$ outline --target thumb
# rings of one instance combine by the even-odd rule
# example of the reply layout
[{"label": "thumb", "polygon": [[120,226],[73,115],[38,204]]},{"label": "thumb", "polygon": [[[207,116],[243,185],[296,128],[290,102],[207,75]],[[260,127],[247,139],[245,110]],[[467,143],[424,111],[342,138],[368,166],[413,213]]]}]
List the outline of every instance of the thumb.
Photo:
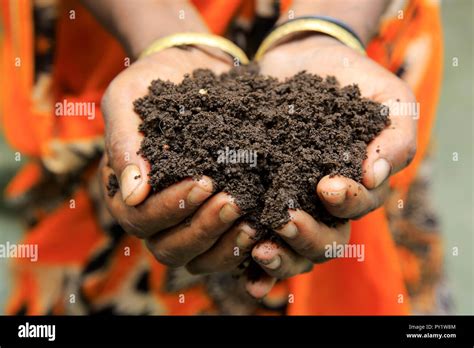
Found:
[{"label": "thumb", "polygon": [[102,102],[102,110],[106,125],[105,141],[106,149],[109,160],[108,164],[113,170],[118,179],[122,198],[125,204],[131,206],[135,206],[144,201],[150,191],[151,187],[148,183],[148,174],[150,170],[149,164],[138,152],[143,136],[138,129],[140,123],[140,119],[133,109],[133,103],[127,98],[115,98],[112,94],[106,93]]},{"label": "thumb", "polygon": [[119,181],[121,195],[124,203],[130,206],[134,206],[144,201],[151,189],[148,183],[149,164],[141,156],[137,154],[141,141],[140,137],[136,134],[117,132],[117,134],[124,134],[119,141],[116,136],[112,136],[113,139],[107,148],[109,159],[109,165],[113,170]]},{"label": "thumb", "polygon": [[415,155],[417,142],[417,123],[418,117],[415,115],[401,113],[402,107],[394,107],[394,104],[412,104],[417,102],[414,98],[400,99],[390,106],[390,116],[391,124],[378,135],[367,147],[367,157],[363,164],[363,183],[369,190],[378,187],[390,176],[398,172],[407,166],[411,162]]}]

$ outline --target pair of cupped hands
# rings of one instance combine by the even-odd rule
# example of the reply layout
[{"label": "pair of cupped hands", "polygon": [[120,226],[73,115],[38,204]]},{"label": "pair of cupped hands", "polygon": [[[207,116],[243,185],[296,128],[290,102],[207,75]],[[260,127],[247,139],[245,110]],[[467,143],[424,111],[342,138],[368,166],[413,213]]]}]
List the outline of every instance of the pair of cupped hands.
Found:
[{"label": "pair of cupped hands", "polygon": [[[262,298],[270,291],[277,279],[284,279],[312,270],[313,264],[325,261],[325,245],[349,243],[350,221],[332,228],[317,221],[303,210],[290,210],[290,221],[275,231],[286,243],[275,243],[271,241],[255,242],[255,231],[245,222],[235,223],[242,214],[233,198],[225,192],[215,192],[211,178],[205,176],[197,180],[185,179],[151,196],[147,175],[150,165],[137,153],[143,136],[138,131],[140,120],[133,110],[133,101],[145,95],[152,80],[159,78],[179,84],[184,75],[198,68],[207,68],[219,75],[233,67],[233,61],[215,51],[199,48],[170,48],[138,60],[118,75],[110,84],[103,98],[102,107],[106,129],[106,149],[100,170],[104,200],[111,214],[128,233],[145,240],[147,247],[159,262],[170,267],[184,266],[192,274],[205,274],[217,272],[232,272],[250,256],[262,268],[262,276],[256,280],[243,279],[247,292],[254,297]],[[284,79],[304,70],[321,76],[334,75],[342,85],[357,83],[363,96],[378,102],[415,102],[414,96],[407,84],[375,62],[332,38],[321,35],[313,35],[278,45],[266,53],[259,63],[262,74]],[[332,215],[343,218],[354,219],[362,217],[382,205],[389,192],[389,177],[408,165],[416,152],[416,120],[411,117],[390,114],[391,124],[368,145],[366,159],[363,163],[362,186],[347,177],[322,177],[313,191]],[[119,178],[120,190],[113,198],[108,196],[105,189],[111,172]]]}]

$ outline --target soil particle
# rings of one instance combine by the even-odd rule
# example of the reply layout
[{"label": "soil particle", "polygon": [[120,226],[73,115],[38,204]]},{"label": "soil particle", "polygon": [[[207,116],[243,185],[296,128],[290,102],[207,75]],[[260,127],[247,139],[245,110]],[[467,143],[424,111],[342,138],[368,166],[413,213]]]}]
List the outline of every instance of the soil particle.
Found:
[{"label": "soil particle", "polygon": [[[361,97],[359,89],[356,85],[340,87],[335,77],[324,78],[303,72],[283,81],[260,75],[256,66],[236,68],[225,74],[217,76],[209,70],[196,70],[177,85],[168,81],[154,80],[147,95],[134,102],[135,110],[142,120],[139,130],[145,135],[139,152],[150,164],[149,182],[154,193],[188,177],[198,178],[203,175],[213,178],[217,191],[225,191],[234,197],[246,220],[257,230],[257,239],[269,238],[275,229],[289,221],[288,209],[302,209],[318,220],[332,226],[345,221],[328,214],[316,193],[316,185],[323,176],[343,175],[360,183],[362,175],[361,163],[366,157],[366,145],[390,123],[382,105]],[[109,182],[109,195],[119,188],[116,179]]]},{"label": "soil particle", "polygon": [[117,178],[114,174],[110,174],[108,178],[107,190],[110,197],[113,197],[119,189],[119,184]]}]

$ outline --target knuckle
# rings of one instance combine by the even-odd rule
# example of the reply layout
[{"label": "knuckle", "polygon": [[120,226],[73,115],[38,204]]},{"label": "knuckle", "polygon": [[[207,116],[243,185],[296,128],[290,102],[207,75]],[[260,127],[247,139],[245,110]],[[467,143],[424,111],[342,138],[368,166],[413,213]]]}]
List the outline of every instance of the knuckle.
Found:
[{"label": "knuckle", "polygon": [[320,254],[320,249],[324,247],[325,246],[318,246],[316,241],[312,241],[305,238],[300,241],[299,246],[300,253],[305,256],[311,259],[316,256]]},{"label": "knuckle", "polygon": [[317,254],[310,258],[309,258],[312,263],[315,264],[319,264],[324,263],[330,260],[331,260],[331,258],[326,256],[324,253],[319,253],[321,254]]},{"label": "knuckle", "polygon": [[386,183],[376,192],[373,195],[370,206],[368,208],[363,214],[360,214],[360,218],[374,211],[383,205],[387,197],[387,193],[389,192],[385,189],[389,187],[388,183]]},{"label": "knuckle", "polygon": [[200,221],[199,223],[195,223],[194,231],[194,235],[196,239],[204,243],[206,243],[210,241],[212,241],[220,234],[220,230],[214,225],[209,221]]},{"label": "knuckle", "polygon": [[302,240],[300,243],[300,248],[303,254],[313,254],[316,248],[313,242],[306,239],[302,239]]},{"label": "knuckle", "polygon": [[131,156],[132,154],[127,151],[126,147],[127,143],[123,141],[128,137],[119,130],[115,130],[112,134],[106,136],[106,145],[105,147],[107,155],[108,155],[110,164],[112,168],[120,168],[125,166],[127,161],[126,158]]},{"label": "knuckle", "polygon": [[314,267],[314,263],[309,260],[305,260],[308,262],[304,262],[301,268],[301,272],[299,272],[299,274],[311,272],[312,271]]},{"label": "knuckle", "polygon": [[126,218],[120,218],[119,217],[118,222],[126,232],[138,238],[142,239],[146,238],[149,234],[148,232],[149,232],[143,224],[137,221],[131,221],[130,219]]},{"label": "knuckle", "polygon": [[[384,198],[380,192],[379,193],[375,193],[373,194],[371,200],[370,198],[370,202],[365,210],[356,216],[355,220],[356,220],[360,219],[371,212],[377,209],[383,204],[385,197]],[[345,235],[341,237],[344,239]]]},{"label": "knuckle", "polygon": [[279,279],[285,279],[290,278],[302,273],[305,273],[312,269],[313,263],[307,259],[304,259],[305,262],[301,264],[301,260],[287,260],[282,264],[280,268],[274,271],[274,276]]},{"label": "knuckle", "polygon": [[179,198],[178,197],[178,201],[164,197],[163,198],[165,199],[161,199],[160,210],[161,211],[165,214],[171,219],[176,218],[179,213],[180,209],[180,204],[182,199],[184,200],[184,198]]},{"label": "knuckle", "polygon": [[237,268],[246,257],[249,253],[238,253],[240,254],[235,256],[233,252],[229,252],[228,255],[226,255],[213,265],[213,272],[218,272],[231,271],[237,269]]},{"label": "knuckle", "polygon": [[203,272],[201,267],[195,263],[191,262],[192,263],[188,263],[185,267],[188,272],[192,275],[199,275],[204,273],[206,272]]},{"label": "knuckle", "polygon": [[224,256],[223,251],[219,256],[215,255],[211,261],[207,256],[203,259],[199,258],[199,257],[193,260],[186,264],[186,267],[189,272],[196,275],[201,274],[209,274],[213,273],[231,271],[237,268],[237,267],[241,262],[243,258],[242,255],[236,256],[232,253]]},{"label": "knuckle", "polygon": [[207,267],[203,264],[198,262],[192,262],[192,261],[187,264],[186,265],[185,267],[190,274],[194,275],[198,275],[207,274],[215,272]]},{"label": "knuckle", "polygon": [[290,278],[298,274],[295,269],[295,268],[290,266],[288,267],[281,267],[281,268],[274,271],[274,276],[279,279],[285,279]]},{"label": "knuckle", "polygon": [[[329,212],[334,216],[340,218],[349,218],[357,212],[354,212],[354,208],[349,205],[349,202],[345,202],[340,206],[332,207],[328,207]],[[351,199],[353,198],[357,198],[355,197],[351,197]]]},{"label": "knuckle", "polygon": [[180,267],[184,265],[176,256],[175,253],[155,245],[154,244],[148,241],[146,243],[147,247],[158,262],[168,267],[175,268]]}]

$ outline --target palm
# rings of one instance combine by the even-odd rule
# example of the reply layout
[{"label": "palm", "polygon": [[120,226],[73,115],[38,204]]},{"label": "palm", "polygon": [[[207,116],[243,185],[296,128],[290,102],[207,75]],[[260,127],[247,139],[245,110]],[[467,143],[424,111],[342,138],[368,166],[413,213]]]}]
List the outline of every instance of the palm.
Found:
[{"label": "palm", "polygon": [[[260,63],[262,74],[284,79],[303,71],[323,76],[335,76],[342,86],[355,84],[359,86],[362,96],[380,102],[389,102],[412,103],[416,100],[407,84],[375,62],[345,46],[336,40],[326,36],[315,35],[284,43],[275,47],[265,54]],[[391,126],[382,131],[367,147],[367,158],[362,164],[363,171],[362,186],[350,179],[339,176],[322,178],[317,185],[315,192],[332,215],[342,218],[349,218],[361,217],[380,206],[386,198],[389,191],[389,176],[404,168],[414,156],[416,145],[416,118],[397,115],[390,109]],[[270,278],[253,283],[247,283],[247,290],[254,294],[266,293],[273,286],[274,278],[284,278],[306,271],[304,267],[306,260],[319,261],[320,250],[331,241],[344,244],[349,241],[349,224],[333,228],[317,222],[303,210],[290,211],[292,221],[276,232],[284,239],[289,247],[268,245],[255,247],[252,252],[254,259],[271,260],[278,255],[282,261],[278,269],[267,269],[264,263],[260,264]],[[295,236],[294,229],[291,224],[295,225],[298,231]],[[375,163],[384,164],[376,168]],[[325,243],[321,238],[327,238]],[[356,189],[361,191],[354,194]]]},{"label": "palm", "polygon": [[[318,46],[313,45],[308,41],[306,46],[296,43],[288,43],[269,51],[261,61],[261,73],[283,79],[291,76],[303,70],[324,77],[330,75],[335,76],[342,86],[357,83],[363,96],[376,101],[384,102],[390,99],[407,97],[403,95],[405,88],[403,82],[369,58],[358,53],[333,39],[325,37],[317,37],[313,40],[318,40]],[[312,37],[305,40],[312,40]]]},{"label": "palm", "polygon": [[[126,69],[116,77],[109,87],[106,96],[105,107],[114,109],[123,108],[131,109],[134,100],[147,94],[147,89],[153,79],[157,79],[168,80],[174,83],[178,83],[183,79],[184,75],[189,73],[198,68],[205,68],[210,69],[218,74],[230,69],[230,64],[220,59],[212,59],[205,53],[198,50],[191,52],[175,48],[159,52],[139,60]],[[113,103],[107,103],[108,99],[112,99]]]}]

